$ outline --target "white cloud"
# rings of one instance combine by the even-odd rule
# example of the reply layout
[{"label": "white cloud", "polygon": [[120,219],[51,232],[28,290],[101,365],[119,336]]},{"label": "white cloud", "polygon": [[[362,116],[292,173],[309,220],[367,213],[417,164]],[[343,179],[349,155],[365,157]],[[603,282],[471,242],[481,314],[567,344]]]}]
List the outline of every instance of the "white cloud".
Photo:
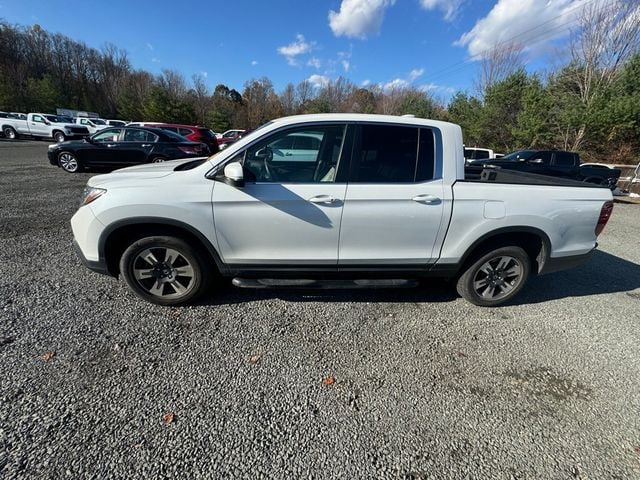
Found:
[{"label": "white cloud", "polygon": [[342,60],[341,62],[344,70],[345,72],[349,72],[350,66],[350,62],[347,60]]},{"label": "white cloud", "polygon": [[160,60],[156,57],[152,57],[151,62],[156,63],[160,63]]},{"label": "white cloud", "polygon": [[342,0],[339,12],[331,10],[328,15],[329,21],[329,25],[335,36],[344,36],[363,39],[369,35],[379,33],[384,17],[385,10],[394,4],[396,0]]},{"label": "white cloud", "polygon": [[424,74],[424,69],[422,68],[418,68],[411,70],[411,71],[408,76],[409,83],[410,82],[412,82]]},{"label": "white cloud", "polygon": [[406,77],[399,77],[392,80],[383,84],[382,85],[383,90],[387,91],[389,90],[402,89],[406,88],[410,86],[420,77],[424,74],[424,68],[415,68],[410,71]]},{"label": "white cloud", "polygon": [[251,63],[252,66],[254,66],[258,65],[258,61],[256,60],[252,60]]},{"label": "white cloud", "polygon": [[154,46],[150,43],[148,42],[145,44],[147,48],[151,51],[155,50],[154,49]]},{"label": "white cloud", "polygon": [[425,92],[436,91],[443,92],[449,94],[453,94],[456,90],[452,87],[437,84],[433,83],[430,83],[419,86],[418,89]]},{"label": "white cloud", "polygon": [[322,75],[314,74],[307,79],[315,88],[320,88],[325,86],[329,83],[330,79],[326,76]]},{"label": "white cloud", "polygon": [[497,44],[519,43],[526,47],[534,42],[538,47],[542,43],[548,42],[567,35],[572,24],[566,24],[573,21],[582,9],[578,7],[589,0],[498,0],[487,16],[478,20],[472,29],[461,36],[454,44],[460,46],[466,46],[470,55],[478,60]]},{"label": "white cloud", "polygon": [[319,69],[321,66],[321,61],[317,57],[313,57],[307,61],[307,66],[311,66],[317,68],[315,69]]},{"label": "white cloud", "polygon": [[455,19],[464,0],[420,0],[420,3],[423,9],[428,10],[432,10],[437,9],[443,12],[445,21],[451,21]]},{"label": "white cloud", "polygon": [[203,71],[199,73],[201,73],[201,74],[205,79],[208,78],[208,73],[207,71]]},{"label": "white cloud", "polygon": [[371,83],[370,79],[366,79],[360,84],[364,87],[365,87],[371,84]]},{"label": "white cloud", "polygon": [[409,86],[409,82],[405,79],[401,78],[396,78],[382,85],[383,90],[387,91],[407,88]]},{"label": "white cloud", "polygon": [[276,51],[287,58],[287,62],[291,65],[297,65],[297,61],[296,57],[309,52],[312,51],[315,46],[315,42],[307,42],[302,34],[298,34],[295,41],[287,45],[279,47]]}]

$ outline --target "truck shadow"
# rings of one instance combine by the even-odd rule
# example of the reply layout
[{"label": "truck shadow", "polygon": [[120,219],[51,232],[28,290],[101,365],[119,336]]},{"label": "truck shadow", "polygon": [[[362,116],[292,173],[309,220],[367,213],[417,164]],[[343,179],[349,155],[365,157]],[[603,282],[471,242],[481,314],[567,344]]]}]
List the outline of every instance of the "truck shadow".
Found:
[{"label": "truck shadow", "polygon": [[[602,251],[596,251],[588,264],[567,271],[531,278],[521,293],[505,305],[523,305],[540,303],[564,298],[596,295],[621,292],[630,292],[640,287],[640,265]],[[329,290],[289,289],[285,288],[258,290],[229,287],[218,291],[215,295],[204,298],[198,303],[205,305],[231,304],[273,299],[278,299],[294,302],[416,303],[452,302],[458,298],[454,283],[436,279],[424,279],[418,288],[396,289],[361,289]],[[640,293],[636,296],[640,299]]]},{"label": "truck shadow", "polygon": [[630,292],[640,287],[640,265],[597,249],[588,263],[570,270],[531,278],[525,288],[510,304],[527,304],[538,303],[570,297],[578,297],[621,292]]}]

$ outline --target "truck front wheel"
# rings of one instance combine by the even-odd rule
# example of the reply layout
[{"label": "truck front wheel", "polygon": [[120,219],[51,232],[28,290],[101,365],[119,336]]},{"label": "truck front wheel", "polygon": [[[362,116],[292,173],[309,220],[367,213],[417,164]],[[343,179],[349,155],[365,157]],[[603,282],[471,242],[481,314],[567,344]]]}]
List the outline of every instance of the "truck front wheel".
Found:
[{"label": "truck front wheel", "polygon": [[66,139],[66,138],[63,132],[57,131],[53,133],[53,137],[54,139],[57,143],[61,143],[65,141]]},{"label": "truck front wheel", "polygon": [[140,239],[131,244],[124,252],[120,260],[120,271],[132,291],[141,298],[150,302],[162,305],[175,305],[182,304],[192,301],[204,292],[211,282],[212,274],[211,266],[201,252],[180,238],[165,236],[154,236]]},{"label": "truck front wheel", "polygon": [[465,299],[474,305],[490,307],[499,306],[512,298],[522,289],[530,273],[530,258],[522,248],[514,246],[508,246],[496,249],[479,257],[468,266],[459,278],[457,284],[457,291]]}]

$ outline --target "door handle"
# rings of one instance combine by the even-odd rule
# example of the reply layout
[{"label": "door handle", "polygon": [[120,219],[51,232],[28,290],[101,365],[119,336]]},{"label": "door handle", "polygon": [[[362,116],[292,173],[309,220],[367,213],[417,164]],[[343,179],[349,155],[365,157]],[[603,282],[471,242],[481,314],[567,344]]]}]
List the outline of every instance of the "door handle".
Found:
[{"label": "door handle", "polygon": [[107,144],[106,146],[109,148],[117,146],[114,144]]},{"label": "door handle", "polygon": [[441,199],[440,198],[433,195],[427,194],[422,194],[416,196],[412,198],[412,200],[418,203],[433,205],[441,203]]},{"label": "door handle", "polygon": [[288,152],[284,154],[286,155],[284,156],[292,156],[294,155],[290,152]]},{"label": "door handle", "polygon": [[318,195],[309,199],[309,203],[310,202],[318,204],[333,204],[338,202],[339,200],[336,198],[330,195]]},{"label": "door handle", "polygon": [[142,144],[141,147],[146,148],[146,147],[150,147],[152,145],[150,144]]}]

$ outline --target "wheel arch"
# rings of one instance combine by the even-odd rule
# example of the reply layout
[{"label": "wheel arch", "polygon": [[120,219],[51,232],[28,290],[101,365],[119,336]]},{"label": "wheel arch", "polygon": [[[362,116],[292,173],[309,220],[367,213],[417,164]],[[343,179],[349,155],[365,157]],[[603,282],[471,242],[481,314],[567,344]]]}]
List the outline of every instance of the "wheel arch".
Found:
[{"label": "wheel arch", "polygon": [[529,226],[513,226],[498,229],[488,232],[477,239],[465,252],[461,259],[457,273],[460,274],[472,262],[479,256],[493,249],[506,246],[518,246],[524,249],[531,260],[531,272],[535,274],[539,273],[543,268],[549,256],[551,249],[551,242],[547,234],[543,231],[537,228]]},{"label": "wheel arch", "polygon": [[196,246],[204,254],[214,261],[217,268],[221,273],[225,271],[225,267],[218,253],[206,236],[192,226],[177,220],[153,217],[136,217],[112,223],[103,231],[99,238],[98,245],[99,257],[104,260],[108,273],[116,278],[119,274],[119,261],[124,251],[132,242],[145,236],[162,235],[176,236]]}]

